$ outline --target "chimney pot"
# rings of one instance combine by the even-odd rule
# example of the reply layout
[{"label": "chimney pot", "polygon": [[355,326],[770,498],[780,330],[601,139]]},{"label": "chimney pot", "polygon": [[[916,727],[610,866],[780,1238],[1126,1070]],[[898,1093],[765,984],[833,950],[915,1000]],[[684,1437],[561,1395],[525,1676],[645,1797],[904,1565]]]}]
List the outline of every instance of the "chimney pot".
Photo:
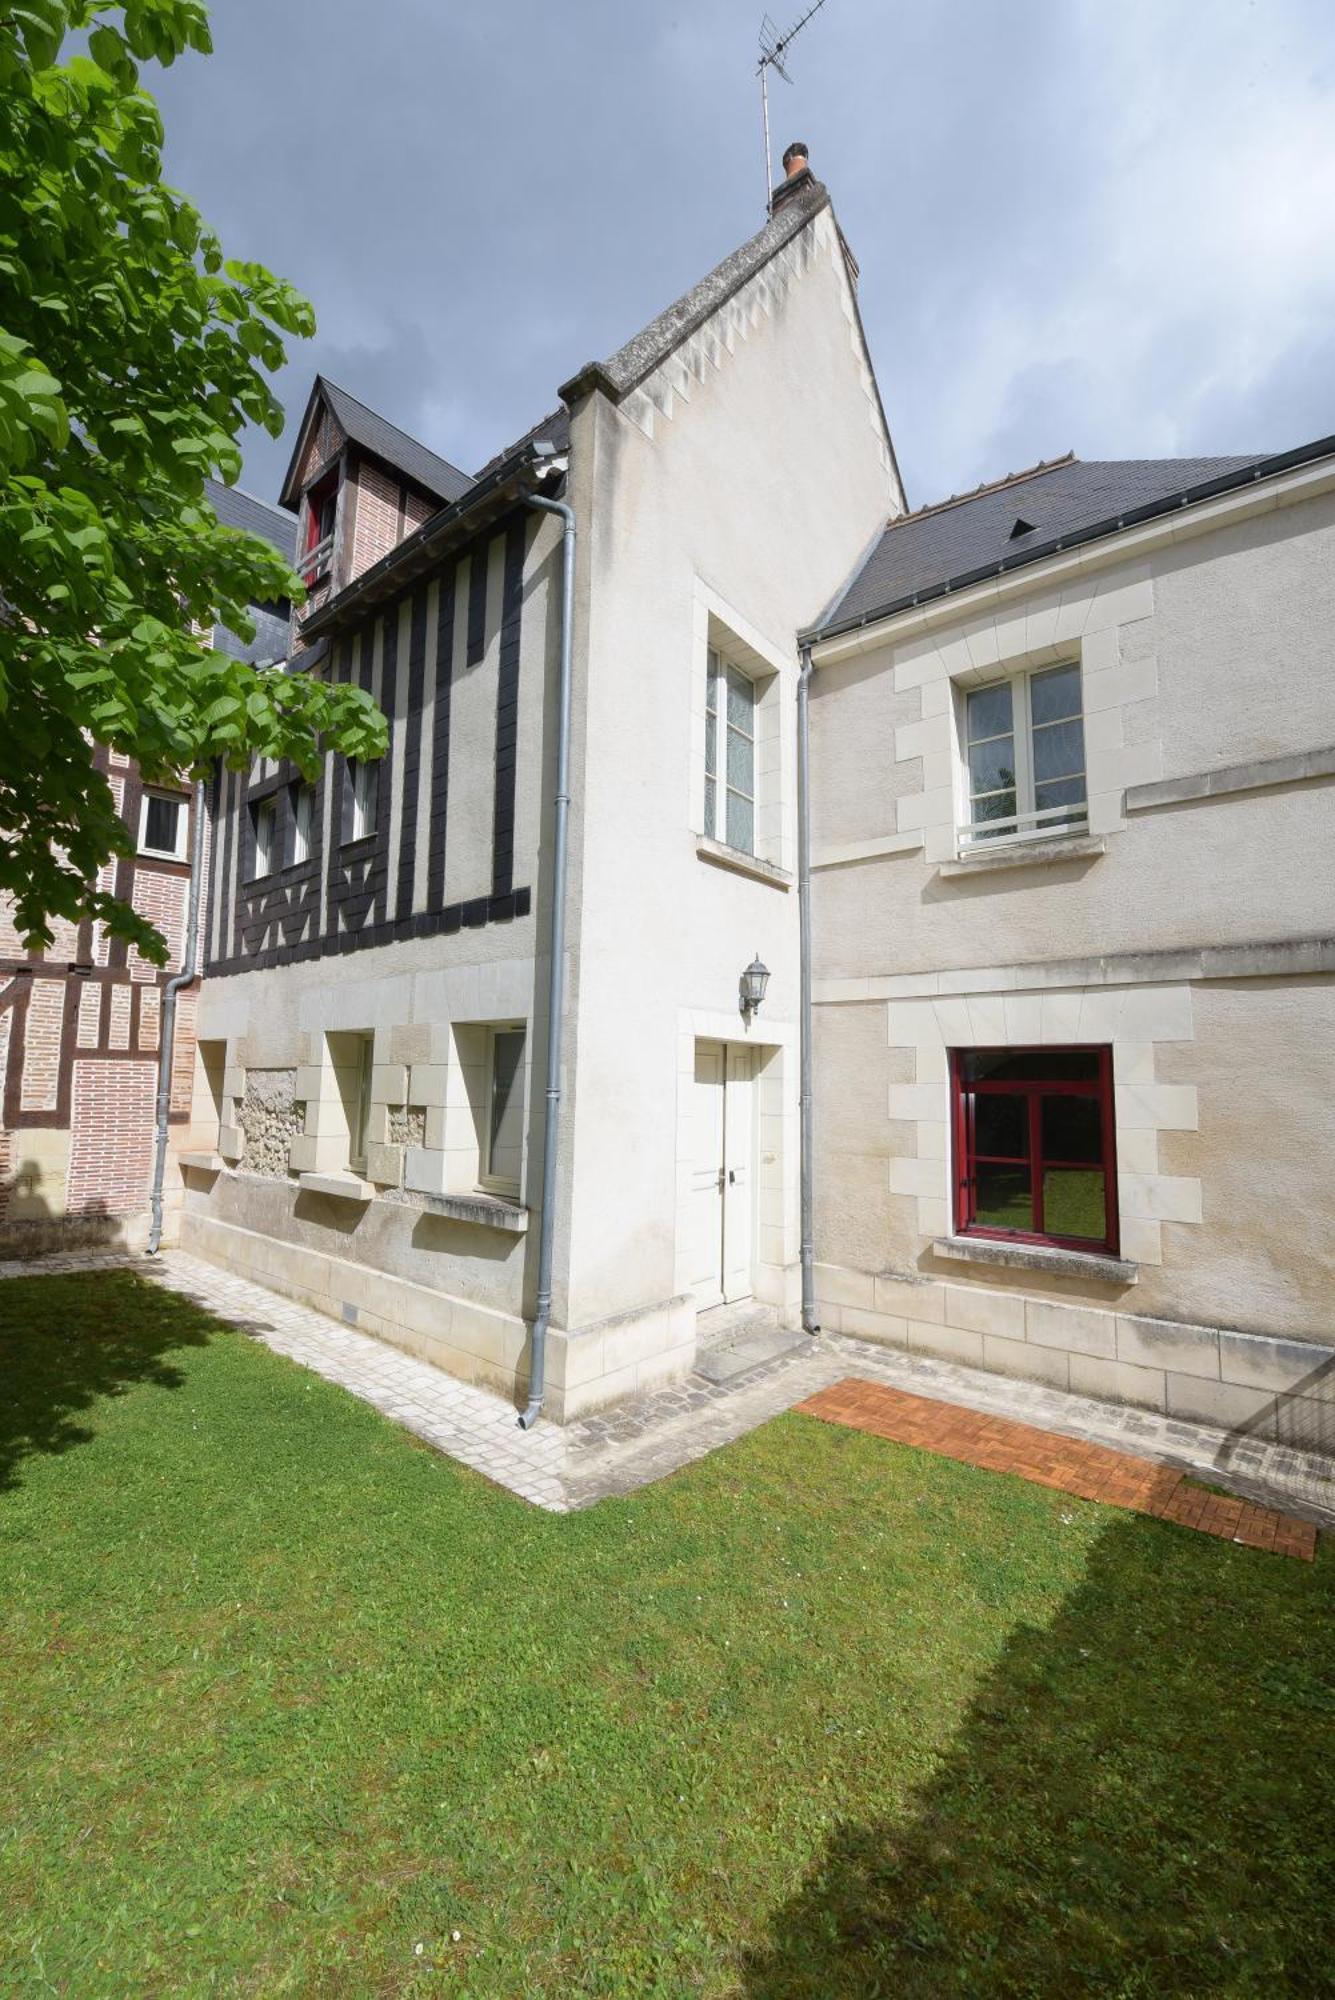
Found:
[{"label": "chimney pot", "polygon": [[788,146],[782,156],[782,163],[788,178],[792,178],[808,165],[808,148],[805,142],[795,141]]}]

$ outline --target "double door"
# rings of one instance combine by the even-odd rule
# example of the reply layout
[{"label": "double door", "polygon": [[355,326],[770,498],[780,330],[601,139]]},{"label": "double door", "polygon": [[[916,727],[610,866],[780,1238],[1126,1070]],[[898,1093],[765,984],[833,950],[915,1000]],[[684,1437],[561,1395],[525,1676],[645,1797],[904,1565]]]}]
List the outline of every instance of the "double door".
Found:
[{"label": "double door", "polygon": [[692,1106],[690,1207],[691,1289],[700,1308],[751,1297],[752,1291],[754,1183],[754,1053],[748,1045],[702,1040],[696,1043]]}]

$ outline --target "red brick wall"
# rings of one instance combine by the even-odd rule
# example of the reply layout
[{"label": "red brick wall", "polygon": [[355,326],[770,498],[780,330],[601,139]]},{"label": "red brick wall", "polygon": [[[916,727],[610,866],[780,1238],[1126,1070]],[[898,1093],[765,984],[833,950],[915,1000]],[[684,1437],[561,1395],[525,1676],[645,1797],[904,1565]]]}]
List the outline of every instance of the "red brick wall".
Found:
[{"label": "red brick wall", "polygon": [[389,478],[373,465],[363,462],[358,465],[355,475],[357,487],[355,514],[355,530],[347,580],[351,581],[383,557],[402,539],[401,520],[401,489],[398,481]]},{"label": "red brick wall", "polygon": [[104,1061],[75,1061],[73,1073],[72,1124],[67,1206],[70,1214],[135,1212],[146,1206],[153,1162],[156,1064],[137,1061],[113,1062]]}]

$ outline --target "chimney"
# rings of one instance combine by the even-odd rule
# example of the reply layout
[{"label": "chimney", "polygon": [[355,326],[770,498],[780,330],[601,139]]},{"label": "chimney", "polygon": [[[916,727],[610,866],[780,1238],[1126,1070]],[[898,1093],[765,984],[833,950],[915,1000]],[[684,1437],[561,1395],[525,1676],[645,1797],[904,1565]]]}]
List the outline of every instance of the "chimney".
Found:
[{"label": "chimney", "polygon": [[786,178],[772,191],[770,203],[771,218],[788,200],[815,183],[808,162],[808,148],[805,142],[795,140],[783,151],[782,160]]}]

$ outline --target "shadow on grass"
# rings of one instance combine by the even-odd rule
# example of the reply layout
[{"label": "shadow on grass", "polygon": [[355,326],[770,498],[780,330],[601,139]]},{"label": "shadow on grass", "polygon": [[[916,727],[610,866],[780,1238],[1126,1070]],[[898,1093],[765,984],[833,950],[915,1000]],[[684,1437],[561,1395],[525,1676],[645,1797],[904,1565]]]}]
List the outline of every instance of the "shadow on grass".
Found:
[{"label": "shadow on grass", "polygon": [[842,1825],[799,1893],[776,1914],[769,1943],[745,1962],[741,1990],[748,2000],[1009,1999],[1013,1996],[1335,1995],[1329,1924],[1335,1848],[1328,1784],[1335,1744],[1335,1687],[1330,1678],[1335,1591],[1329,1557],[1312,1565],[1238,1549],[1134,1516],[1110,1525],[1093,1549],[1085,1578],[1047,1629],[1019,1629],[981,1688],[938,1774],[902,1816],[880,1823]]},{"label": "shadow on grass", "polygon": [[0,1288],[0,1492],[17,1485],[22,1461],[37,1454],[64,1452],[92,1440],[94,1429],[76,1419],[103,1400],[144,1382],[172,1390],[182,1385],[183,1373],[166,1358],[177,1350],[203,1347],[217,1328],[216,1321],[189,1301],[125,1270],[6,1279]]}]

